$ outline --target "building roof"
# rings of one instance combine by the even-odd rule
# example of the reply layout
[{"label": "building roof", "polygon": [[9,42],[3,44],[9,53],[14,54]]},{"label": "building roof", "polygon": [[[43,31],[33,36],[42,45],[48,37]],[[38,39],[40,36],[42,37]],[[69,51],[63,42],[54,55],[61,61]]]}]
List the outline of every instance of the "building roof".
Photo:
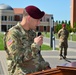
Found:
[{"label": "building roof", "polygon": [[12,10],[14,9],[10,6],[5,4],[0,4],[0,10]]},{"label": "building roof", "polygon": [[17,14],[22,14],[23,13],[23,9],[25,8],[14,8],[14,13]]}]

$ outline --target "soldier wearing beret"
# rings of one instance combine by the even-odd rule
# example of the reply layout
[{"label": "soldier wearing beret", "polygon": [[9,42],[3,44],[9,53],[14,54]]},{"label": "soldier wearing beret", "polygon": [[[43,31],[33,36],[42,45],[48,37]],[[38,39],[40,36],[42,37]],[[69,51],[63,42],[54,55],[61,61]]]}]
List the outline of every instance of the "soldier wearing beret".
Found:
[{"label": "soldier wearing beret", "polygon": [[[62,24],[62,29],[61,29],[58,31],[59,43],[60,56],[60,60],[61,58],[62,60],[62,55],[64,59],[66,59],[67,52],[68,44],[68,39],[69,33],[67,29],[66,28],[66,24]],[[62,52],[64,52],[63,55],[62,54]]]},{"label": "soldier wearing beret", "polygon": [[6,32],[5,41],[6,50],[8,57],[7,55],[8,67],[9,75],[23,75],[39,71],[45,70],[50,68],[50,67],[49,63],[44,60],[40,52],[41,52],[40,49],[40,47],[43,43],[43,37],[42,35],[38,36],[36,36],[36,31],[35,33],[36,27],[40,24],[40,20],[44,15],[45,13],[35,6],[31,5],[29,6],[27,6],[23,11],[23,17],[21,22],[9,29],[7,33]]}]

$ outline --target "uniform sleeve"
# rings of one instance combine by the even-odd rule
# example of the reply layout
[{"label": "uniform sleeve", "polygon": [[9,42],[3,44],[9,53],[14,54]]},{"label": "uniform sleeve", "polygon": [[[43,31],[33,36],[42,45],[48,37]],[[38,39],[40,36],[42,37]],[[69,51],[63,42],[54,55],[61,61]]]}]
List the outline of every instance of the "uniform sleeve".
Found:
[{"label": "uniform sleeve", "polygon": [[[40,50],[40,46],[35,43],[34,42],[31,46],[32,52],[32,56],[35,58],[36,57],[36,63],[38,58],[38,61],[40,64],[41,69],[44,70],[48,67],[50,67],[50,64],[44,60],[41,54],[40,52],[39,54]],[[38,56],[36,56],[36,55],[37,55]]]},{"label": "uniform sleeve", "polygon": [[61,30],[59,30],[58,33],[58,37],[59,39],[60,35]]},{"label": "uniform sleeve", "polygon": [[32,43],[31,48],[32,52],[32,56],[35,57],[40,51],[40,46],[38,44],[34,43]]},{"label": "uniform sleeve", "polygon": [[[7,36],[7,42],[6,40],[7,49],[9,50],[10,58],[15,61],[19,61],[17,62],[22,63],[24,55],[24,54],[26,51],[24,50],[26,50],[23,45],[19,36],[17,32],[9,32]],[[27,57],[27,59],[25,56],[25,60],[29,60],[30,58],[31,57]]]}]

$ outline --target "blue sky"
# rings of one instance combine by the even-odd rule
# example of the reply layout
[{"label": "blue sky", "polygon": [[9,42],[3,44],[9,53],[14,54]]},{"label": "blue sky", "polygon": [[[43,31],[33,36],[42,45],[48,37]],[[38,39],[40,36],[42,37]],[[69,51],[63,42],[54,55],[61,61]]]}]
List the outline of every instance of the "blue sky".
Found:
[{"label": "blue sky", "polygon": [[13,8],[24,8],[29,5],[34,5],[38,7],[42,10],[46,12],[45,13],[49,14],[53,14],[55,22],[57,20],[63,21],[61,20],[68,20],[66,21],[70,20],[70,3],[71,5],[70,0],[0,0],[0,4],[4,3],[5,4],[9,5]]}]

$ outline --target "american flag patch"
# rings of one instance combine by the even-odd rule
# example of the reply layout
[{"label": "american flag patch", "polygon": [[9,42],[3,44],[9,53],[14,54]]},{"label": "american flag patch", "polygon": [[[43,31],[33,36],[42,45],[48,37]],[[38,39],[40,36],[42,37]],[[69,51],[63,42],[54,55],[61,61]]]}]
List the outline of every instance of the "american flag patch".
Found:
[{"label": "american flag patch", "polygon": [[13,42],[13,40],[11,38],[8,42],[7,40],[7,44],[8,46],[12,44]]}]

